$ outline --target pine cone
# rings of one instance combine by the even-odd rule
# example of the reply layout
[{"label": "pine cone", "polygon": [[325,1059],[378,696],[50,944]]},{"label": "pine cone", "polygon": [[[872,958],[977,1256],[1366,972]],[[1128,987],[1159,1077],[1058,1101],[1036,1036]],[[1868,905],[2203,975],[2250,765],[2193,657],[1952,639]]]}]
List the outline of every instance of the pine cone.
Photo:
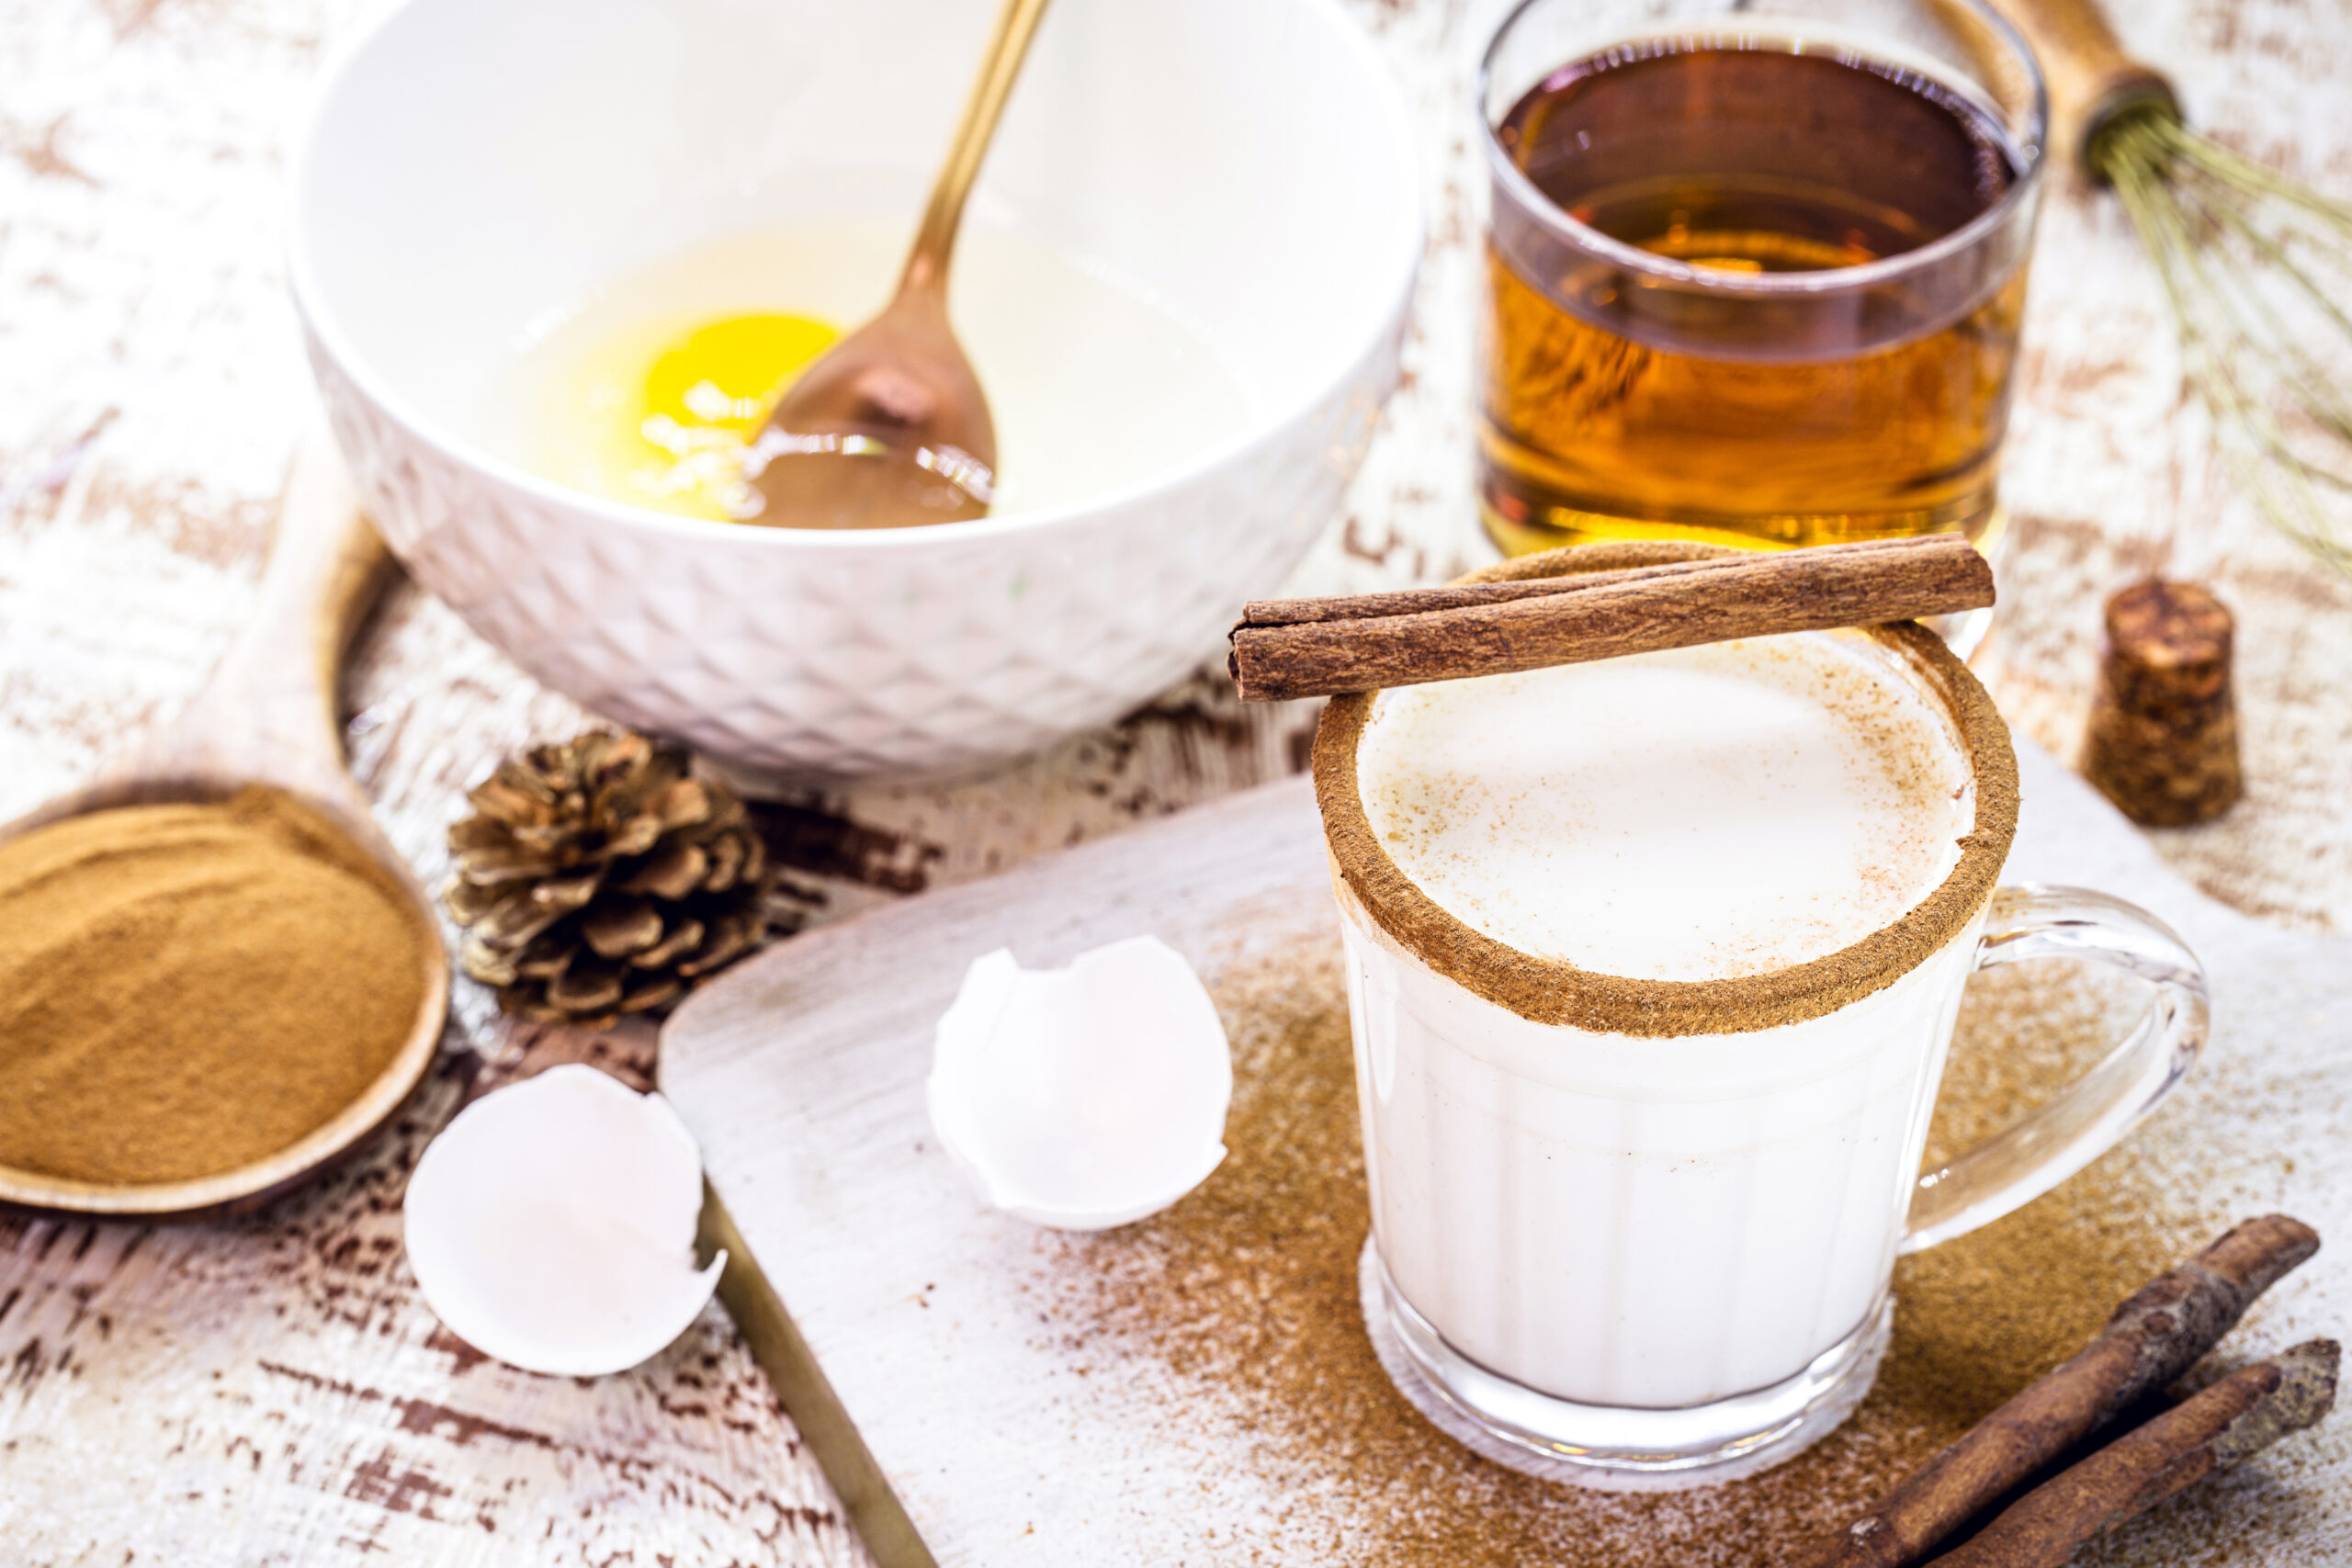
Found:
[{"label": "pine cone", "polygon": [[797,928],[797,915],[775,904],[764,846],[740,800],[721,785],[691,776],[686,753],[632,733],[591,732],[506,760],[468,796],[476,813],[452,825],[447,840],[458,869],[442,892],[445,905],[468,932],[461,958],[467,975],[497,988],[502,1010],[529,1020],[603,1028],[623,1013],[665,1011],[697,980],[763,945],[775,928]]}]

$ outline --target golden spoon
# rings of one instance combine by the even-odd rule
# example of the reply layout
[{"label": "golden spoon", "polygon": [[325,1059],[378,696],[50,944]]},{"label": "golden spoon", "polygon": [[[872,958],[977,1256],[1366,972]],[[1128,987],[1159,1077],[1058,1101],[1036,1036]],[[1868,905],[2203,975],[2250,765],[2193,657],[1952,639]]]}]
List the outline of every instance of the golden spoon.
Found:
[{"label": "golden spoon", "polygon": [[95,1214],[185,1215],[248,1210],[301,1182],[348,1151],[396,1111],[429,1066],[446,1018],[449,982],[438,919],[424,890],[371,818],[368,803],[345,762],[334,702],[339,668],[352,635],[390,576],[387,550],[361,513],[341,461],[323,429],[306,437],[293,463],[256,605],[207,684],[176,719],[111,762],[95,782],[0,827],[0,840],[74,817],[128,806],[225,800],[250,784],[278,789],[328,819],[364,857],[385,869],[417,924],[423,987],[413,1025],[375,1081],[334,1118],[281,1151],[236,1169],[191,1179],[131,1186],[85,1182],[0,1166],[0,1202]]},{"label": "golden spoon", "polygon": [[763,510],[750,521],[774,525],[820,528],[872,528],[965,520],[986,515],[992,496],[997,442],[987,399],[947,318],[947,271],[964,207],[1047,0],[1005,0],[893,299],[884,310],[808,367],[783,394],[752,446],[744,470],[763,499]]}]

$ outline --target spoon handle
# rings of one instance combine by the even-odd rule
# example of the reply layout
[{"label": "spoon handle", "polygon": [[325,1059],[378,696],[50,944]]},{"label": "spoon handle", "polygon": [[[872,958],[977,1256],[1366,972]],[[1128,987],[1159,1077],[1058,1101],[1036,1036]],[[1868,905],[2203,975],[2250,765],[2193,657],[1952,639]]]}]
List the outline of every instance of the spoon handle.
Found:
[{"label": "spoon handle", "polygon": [[1005,0],[932,194],[899,285],[901,292],[926,288],[944,294],[949,262],[966,203],[1046,6],[1047,0]]},{"label": "spoon handle", "polygon": [[221,669],[225,677],[234,665],[247,666],[256,682],[286,683],[297,666],[317,693],[332,698],[343,659],[354,634],[387,580],[390,553],[360,511],[356,488],[328,433],[322,427],[305,432],[293,458],[254,614]]},{"label": "spoon handle", "polygon": [[389,578],[390,555],[358,507],[356,489],[323,426],[305,434],[292,462],[264,575],[251,614],[208,682],[176,721],[131,765],[151,773],[192,778],[257,778],[344,803],[359,799],[344,764],[336,698],[339,668],[353,635]]}]

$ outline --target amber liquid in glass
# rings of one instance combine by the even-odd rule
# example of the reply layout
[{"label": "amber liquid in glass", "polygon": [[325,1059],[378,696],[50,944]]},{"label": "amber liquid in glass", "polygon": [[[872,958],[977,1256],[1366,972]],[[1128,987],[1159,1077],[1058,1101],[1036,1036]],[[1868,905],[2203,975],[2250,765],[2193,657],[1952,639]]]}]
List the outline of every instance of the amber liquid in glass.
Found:
[{"label": "amber liquid in glass", "polygon": [[[2024,295],[2024,267],[1939,322],[1932,299],[1884,344],[1841,343],[1823,357],[1803,340],[1772,341],[1769,316],[1731,333],[1721,355],[1648,344],[1607,325],[1616,291],[1644,286],[1635,271],[1531,280],[1490,243],[1479,480],[1487,529],[1510,554],[1602,538],[1693,537],[1749,546],[1797,546],[1958,529],[1989,550],[1999,522],[1995,479]],[[1553,205],[1608,238],[1697,266],[1745,274],[1824,271],[1903,254],[1953,232],[1999,201],[2019,176],[2020,161],[1984,109],[1929,77],[1866,59],[1657,39],[1562,67],[1518,102],[1497,132],[1510,159]],[[1740,300],[1713,305],[1730,323]]]}]

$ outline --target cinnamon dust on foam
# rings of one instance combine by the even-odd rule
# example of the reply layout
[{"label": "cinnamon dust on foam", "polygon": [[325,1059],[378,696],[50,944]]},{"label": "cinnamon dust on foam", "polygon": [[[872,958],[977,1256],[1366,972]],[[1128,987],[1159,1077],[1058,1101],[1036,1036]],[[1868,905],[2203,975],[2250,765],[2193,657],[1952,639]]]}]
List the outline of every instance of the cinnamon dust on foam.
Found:
[{"label": "cinnamon dust on foam", "polygon": [[[2111,1156],[2015,1215],[1899,1266],[1895,1341],[1872,1393],[1853,1420],[1810,1450],[1761,1477],[1698,1492],[1610,1495],[1546,1485],[1482,1461],[1428,1425],[1391,1387],[1366,1338],[1357,1302],[1357,1259],[1369,1223],[1344,991],[1337,943],[1316,938],[1274,959],[1234,966],[1212,985],[1233,1042],[1237,1076],[1225,1165],[1199,1191],[1153,1222],[1098,1235],[1048,1235],[1059,1325],[1116,1354],[1148,1358],[1169,1373],[1170,1434],[1228,1444],[1237,1466],[1273,1483],[1286,1507],[1234,1562],[1312,1561],[1422,1568],[1541,1563],[1555,1568],[1756,1568],[1787,1560],[1815,1533],[1832,1528],[2086,1341],[2124,1296],[2225,1227],[2226,1219],[2156,1186],[2126,1156]],[[1965,1145],[2067,1080],[2113,1040],[2120,995],[2104,981],[2055,964],[1988,973],[1970,992],[1939,1105],[1929,1158]],[[2186,1500],[2132,1528],[2131,1559],[2169,1562],[2212,1543],[2211,1517]]]},{"label": "cinnamon dust on foam", "polygon": [[[1812,911],[1777,908],[1768,919],[1736,919],[1721,933],[1676,932],[1672,948],[1694,961],[1688,968],[1654,953],[1639,966],[1617,968],[1555,933],[1532,942],[1480,883],[1526,884],[1522,848],[1505,842],[1494,817],[1520,807],[1525,796],[1498,801],[1473,759],[1466,764],[1409,728],[1413,741],[1375,745],[1384,720],[1414,725],[1463,701],[1464,682],[1381,693],[1357,752],[1359,795],[1385,850],[1403,874],[1452,915],[1496,940],[1539,956],[1656,980],[1702,981],[1766,974],[1831,954],[1891,924],[1920,903],[1952,869],[1971,825],[1966,745],[1932,697],[1883,650],[1864,660],[1833,642],[1834,634],[1749,638],[1712,647],[1668,650],[1612,661],[1613,665],[1708,670],[1736,662],[1757,689],[1799,692],[1818,710],[1821,745],[1848,754],[1838,786],[1851,813],[1867,817],[1870,839],[1838,886],[1827,881],[1813,896]],[[1566,780],[1544,778],[1540,810],[1547,829],[1571,840],[1595,830],[1566,805],[1591,788],[1585,768],[1571,761]],[[1558,700],[1534,695],[1548,683],[1591,680],[1590,666],[1507,674],[1513,694],[1469,701],[1499,709]],[[1689,736],[1663,744],[1687,747]]]}]

